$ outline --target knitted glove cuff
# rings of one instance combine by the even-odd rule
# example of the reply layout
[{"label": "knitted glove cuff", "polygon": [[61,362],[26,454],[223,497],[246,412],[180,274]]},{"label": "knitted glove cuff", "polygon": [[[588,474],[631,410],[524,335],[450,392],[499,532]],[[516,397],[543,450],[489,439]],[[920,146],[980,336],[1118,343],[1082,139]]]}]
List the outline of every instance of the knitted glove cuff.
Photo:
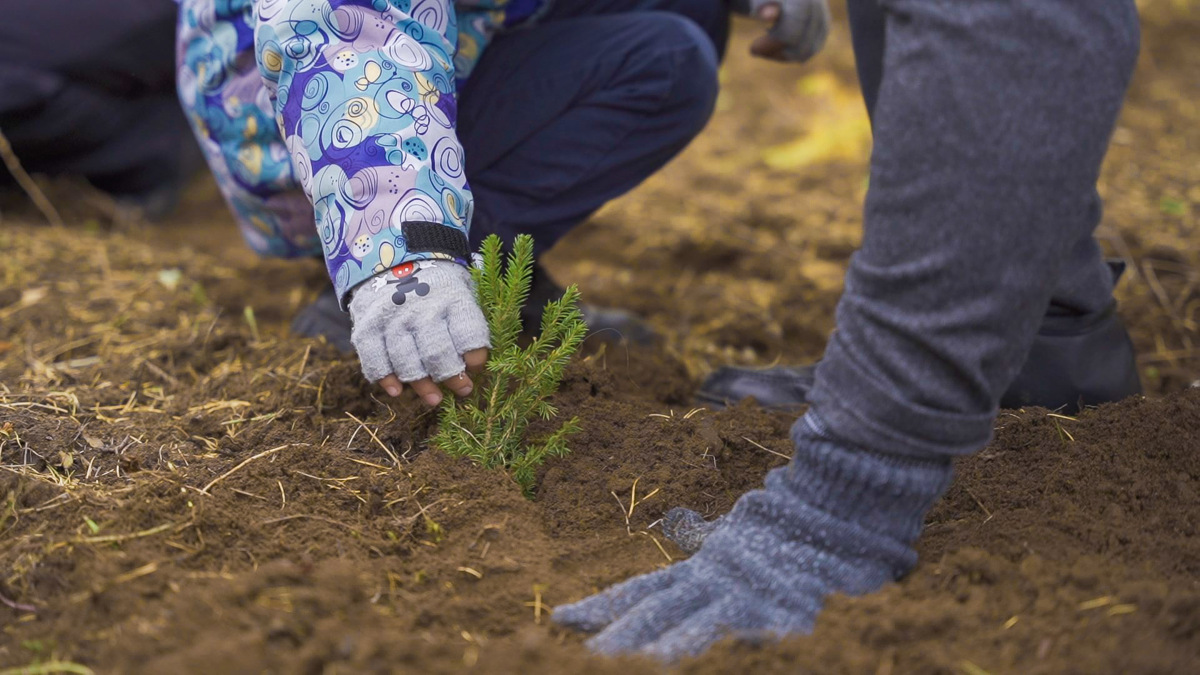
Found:
[{"label": "knitted glove cuff", "polygon": [[816,508],[834,513],[841,519],[856,523],[868,530],[894,537],[908,545],[915,540],[921,531],[925,514],[950,483],[953,471],[949,458],[942,456],[927,458],[883,454],[850,445],[832,436],[818,412],[812,409],[794,424],[791,433],[795,448],[792,461],[785,471],[768,479],[768,487],[774,481]]}]

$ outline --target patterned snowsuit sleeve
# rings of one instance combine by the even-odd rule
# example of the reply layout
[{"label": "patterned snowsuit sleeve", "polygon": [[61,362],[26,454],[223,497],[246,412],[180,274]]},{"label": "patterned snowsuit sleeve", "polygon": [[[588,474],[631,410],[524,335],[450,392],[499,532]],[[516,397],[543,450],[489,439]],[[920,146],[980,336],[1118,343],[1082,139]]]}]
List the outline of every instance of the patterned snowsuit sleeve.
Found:
[{"label": "patterned snowsuit sleeve", "polygon": [[239,220],[248,243],[261,254],[288,257],[323,254],[343,307],[352,288],[375,274],[409,261],[465,256],[473,202],[465,177],[463,152],[456,134],[456,88],[454,62],[458,20],[448,0],[186,0],[181,5],[179,89],[216,178]]}]

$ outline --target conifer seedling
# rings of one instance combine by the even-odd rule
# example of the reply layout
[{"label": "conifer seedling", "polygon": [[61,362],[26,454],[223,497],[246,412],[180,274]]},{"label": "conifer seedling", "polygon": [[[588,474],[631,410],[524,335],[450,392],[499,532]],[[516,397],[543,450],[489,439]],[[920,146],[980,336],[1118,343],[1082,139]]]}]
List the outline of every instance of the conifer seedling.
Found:
[{"label": "conifer seedling", "polygon": [[493,344],[482,385],[464,402],[447,397],[440,414],[440,428],[431,443],[452,456],[468,457],[485,468],[505,468],[529,498],[533,494],[537,469],[548,457],[563,457],[568,451],[566,438],[580,430],[578,419],[574,417],[541,438],[529,438],[529,425],[536,419],[551,420],[559,413],[549,400],[561,383],[563,371],[587,333],[579,306],[579,291],[571,284],[559,300],[550,302],[543,309],[539,336],[523,347],[518,343],[522,327],[520,313],[529,296],[532,280],[533,238],[522,234],[514,240],[513,251],[504,265],[500,238],[492,234],[484,241],[482,266],[472,269],[477,297],[488,323]]}]

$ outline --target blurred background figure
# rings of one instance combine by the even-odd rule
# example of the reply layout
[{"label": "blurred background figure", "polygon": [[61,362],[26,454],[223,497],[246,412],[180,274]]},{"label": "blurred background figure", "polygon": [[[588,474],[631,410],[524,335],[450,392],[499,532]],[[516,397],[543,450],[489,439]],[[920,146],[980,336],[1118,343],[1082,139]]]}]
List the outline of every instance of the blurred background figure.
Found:
[{"label": "blurred background figure", "polygon": [[[177,5],[170,0],[125,0],[121,2],[51,3],[28,0],[6,0],[4,21],[0,23],[0,127],[27,171],[38,174],[81,176],[123,204],[140,208],[148,218],[160,217],[171,210],[188,167],[199,167],[199,155],[175,94],[174,39]],[[13,177],[0,165],[0,186],[12,185]]]}]

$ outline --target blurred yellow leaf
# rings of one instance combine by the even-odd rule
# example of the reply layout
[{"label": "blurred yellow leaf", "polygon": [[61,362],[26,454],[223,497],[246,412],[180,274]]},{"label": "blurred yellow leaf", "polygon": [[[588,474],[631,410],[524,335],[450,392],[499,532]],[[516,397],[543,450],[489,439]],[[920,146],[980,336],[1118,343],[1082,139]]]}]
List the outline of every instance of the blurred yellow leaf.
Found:
[{"label": "blurred yellow leaf", "polygon": [[818,99],[819,104],[806,132],[793,141],[766,149],[762,158],[771,168],[787,170],[838,160],[860,159],[870,150],[871,128],[858,89],[844,85],[830,72],[820,72],[799,80],[798,87],[802,94]]}]

